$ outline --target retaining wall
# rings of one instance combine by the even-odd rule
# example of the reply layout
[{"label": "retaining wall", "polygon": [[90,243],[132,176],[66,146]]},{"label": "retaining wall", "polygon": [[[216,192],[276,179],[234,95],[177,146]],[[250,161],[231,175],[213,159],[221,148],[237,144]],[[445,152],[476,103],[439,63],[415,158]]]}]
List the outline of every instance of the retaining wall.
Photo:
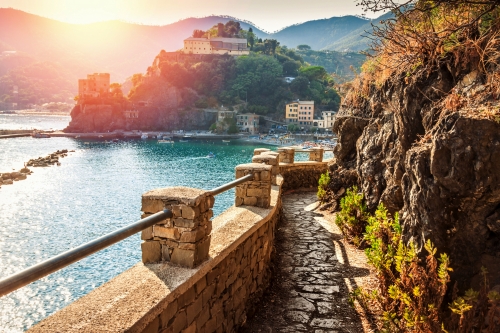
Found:
[{"label": "retaining wall", "polygon": [[[275,158],[256,158],[263,163],[242,164],[236,168],[237,179],[250,171],[260,171],[259,178],[237,187],[235,200],[236,204],[203,226],[211,229],[208,258],[195,268],[181,267],[174,260],[176,248],[185,247],[180,238],[177,247],[168,248],[175,239],[157,237],[154,228],[151,235],[143,233],[143,260],[162,260],[152,263],[140,263],[68,306],[37,324],[28,332],[143,332],[147,333],[208,332],[235,332],[242,325],[271,280],[271,259],[274,249],[275,229],[281,215],[281,191],[294,188],[317,187],[318,178],[327,168],[327,162],[310,162],[279,163],[279,175],[272,179]],[[159,242],[161,254],[145,252],[145,244]],[[172,199],[149,193],[144,195],[153,203],[159,198],[167,201]],[[176,228],[179,219],[174,219],[171,226],[167,220],[160,228]],[[260,193],[270,186],[270,199]],[[252,200],[256,185],[260,191],[256,200]],[[163,242],[167,245],[168,252],[163,251]],[[246,201],[253,203],[257,206],[245,205]],[[194,249],[198,240],[193,238]],[[187,232],[182,226],[178,231]]]}]

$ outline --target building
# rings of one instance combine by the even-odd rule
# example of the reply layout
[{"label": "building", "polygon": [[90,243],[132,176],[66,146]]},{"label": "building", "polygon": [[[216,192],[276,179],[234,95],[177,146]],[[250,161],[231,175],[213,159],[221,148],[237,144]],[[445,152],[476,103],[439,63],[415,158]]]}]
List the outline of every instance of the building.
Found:
[{"label": "building", "polygon": [[220,122],[224,120],[226,118],[234,118],[234,117],[237,112],[237,111],[219,110],[217,113],[217,121]]},{"label": "building", "polygon": [[314,121],[314,101],[300,101],[298,100],[293,102],[286,105],[285,113],[286,123],[294,123],[300,125],[312,126]]},{"label": "building", "polygon": [[214,54],[245,55],[249,55],[249,49],[247,46],[247,40],[242,38],[228,38],[220,37],[198,38],[191,37],[184,40],[184,45],[183,52],[187,54]]},{"label": "building", "polygon": [[259,132],[259,115],[247,113],[248,114],[237,114],[236,117],[236,122],[237,126],[241,132],[247,132],[251,134],[258,134]]},{"label": "building", "polygon": [[123,111],[124,115],[126,119],[135,119],[139,118],[139,111],[137,110],[125,110],[127,111]]},{"label": "building", "polygon": [[335,121],[336,113],[336,111],[323,111],[322,114],[322,118],[324,122],[324,126],[322,128],[330,129],[331,130]]},{"label": "building", "polygon": [[79,97],[99,97],[104,94],[109,93],[110,81],[110,73],[95,73],[93,74],[88,74],[86,79],[79,79],[78,82],[79,93]]}]

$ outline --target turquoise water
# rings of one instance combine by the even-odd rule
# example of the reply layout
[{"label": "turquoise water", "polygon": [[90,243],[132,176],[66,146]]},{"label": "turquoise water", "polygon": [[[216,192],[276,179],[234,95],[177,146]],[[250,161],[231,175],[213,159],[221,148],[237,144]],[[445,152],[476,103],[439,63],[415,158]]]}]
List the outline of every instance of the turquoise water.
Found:
[{"label": "turquoise water", "polygon": [[[29,266],[140,219],[141,194],[155,188],[183,185],[197,188],[210,189],[234,179],[234,168],[237,164],[250,162],[253,149],[259,146],[243,142],[226,144],[221,142],[158,144],[153,141],[126,141],[110,144],[99,142],[85,142],[66,138],[34,139],[30,138],[0,139],[0,172],[22,167],[23,163],[29,159],[45,155],[61,149],[76,150],[61,161],[61,167],[33,168],[34,172],[28,179],[0,189],[0,279]],[[27,286],[0,299],[0,332],[22,332],[44,318],[69,304],[140,261],[140,237],[138,234],[66,268]],[[217,196],[214,213],[219,214],[234,203],[234,191],[229,191]],[[210,151],[217,155],[213,160],[205,157]]]}]

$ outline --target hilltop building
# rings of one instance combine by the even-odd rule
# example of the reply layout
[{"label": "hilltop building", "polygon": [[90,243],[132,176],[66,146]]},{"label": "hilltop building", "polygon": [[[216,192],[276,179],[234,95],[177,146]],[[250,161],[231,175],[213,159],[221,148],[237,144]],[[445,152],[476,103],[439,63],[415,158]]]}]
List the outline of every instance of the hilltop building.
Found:
[{"label": "hilltop building", "polygon": [[249,49],[247,46],[247,40],[243,38],[235,38],[213,37],[209,37],[207,38],[197,38],[191,37],[184,40],[184,44],[183,53],[190,54],[218,54],[241,55],[249,55]]},{"label": "hilltop building", "polygon": [[243,132],[247,132],[251,134],[258,134],[259,132],[259,115],[254,114],[250,113],[245,113],[247,114],[237,114],[236,117],[236,123],[239,130]]},{"label": "hilltop building", "polygon": [[285,112],[286,123],[295,123],[299,125],[303,125],[312,126],[314,121],[314,113],[315,109],[314,105],[314,101],[302,101],[298,100],[293,102],[286,105]]},{"label": "hilltop building", "polygon": [[81,98],[90,97],[99,97],[106,93],[109,93],[110,85],[110,73],[96,73],[92,74],[88,74],[86,79],[78,79],[78,89],[79,87],[78,93]]}]

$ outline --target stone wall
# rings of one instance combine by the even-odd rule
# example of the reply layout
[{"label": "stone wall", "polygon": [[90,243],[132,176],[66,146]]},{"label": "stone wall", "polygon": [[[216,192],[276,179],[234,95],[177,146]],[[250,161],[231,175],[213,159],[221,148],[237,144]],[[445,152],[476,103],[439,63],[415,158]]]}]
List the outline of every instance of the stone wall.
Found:
[{"label": "stone wall", "polygon": [[327,162],[320,162],[306,161],[304,162],[298,162],[287,164],[280,163],[280,173],[284,180],[282,186],[282,190],[285,191],[298,188],[317,188],[319,179],[322,173],[323,173],[328,169]]},{"label": "stone wall", "polygon": [[[247,314],[252,312],[253,307],[269,284],[271,276],[270,267],[276,225],[281,215],[281,177],[277,185],[272,185],[270,191],[270,201],[267,208],[251,206],[233,206],[212,220],[211,242],[207,260],[194,268],[183,267],[158,257],[156,262],[140,263],[58,312],[44,320],[28,331],[33,332],[157,332],[235,332],[246,320]],[[143,207],[151,212],[157,209],[154,206],[158,200],[172,200],[163,193],[148,192],[143,197]],[[271,166],[250,164],[244,167],[259,169],[270,174]],[[154,237],[144,232],[145,243],[157,245]],[[170,228],[168,222],[175,228],[176,218],[172,221],[159,223],[160,228]],[[162,245],[167,242],[160,237],[157,241]],[[185,205],[190,203],[181,201],[173,204]],[[152,232],[155,236],[155,227]]]},{"label": "stone wall", "polygon": [[[281,193],[284,189],[316,187],[320,176],[327,168],[327,162],[301,162],[279,163],[279,174],[273,180],[272,175],[280,156],[276,153],[262,151],[252,163],[236,166],[236,179],[252,172],[254,179],[236,187],[235,205],[210,221],[214,196],[209,192],[195,189],[177,188],[154,190],[143,195],[143,210],[146,216],[170,206],[174,216],[142,232],[143,261],[70,305],[34,326],[28,332],[142,332],[146,333],[209,332],[235,332],[242,326],[269,284],[271,277],[271,260],[274,249],[275,228],[281,216]],[[209,253],[205,255],[205,244],[209,244]],[[197,251],[204,254],[198,256]]]}]

